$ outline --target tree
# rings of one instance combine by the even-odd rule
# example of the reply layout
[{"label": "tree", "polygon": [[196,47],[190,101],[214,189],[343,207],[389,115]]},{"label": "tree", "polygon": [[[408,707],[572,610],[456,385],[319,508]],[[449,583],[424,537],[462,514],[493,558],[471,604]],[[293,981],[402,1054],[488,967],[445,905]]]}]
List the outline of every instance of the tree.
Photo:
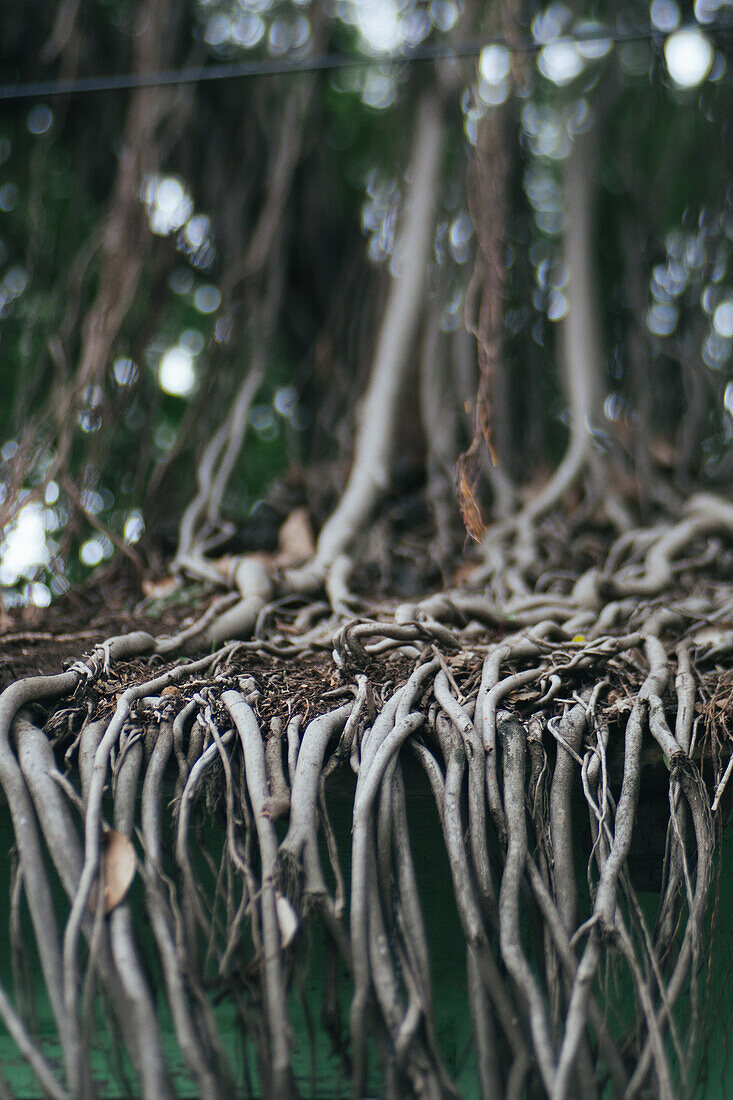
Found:
[{"label": "tree", "polygon": [[[15,997],[0,989],[0,1016],[47,1093],[91,1097],[100,1088],[93,1050],[97,1012],[145,1097],[175,1094],[155,996],[157,984],[196,1095],[296,1094],[291,1015],[314,949],[324,957],[322,1028],[358,1095],[458,1095],[434,1012],[429,934],[413,854],[416,792],[428,793],[443,837],[465,958],[476,1087],[482,1096],[691,1094],[701,1065],[699,977],[730,759],[729,584],[733,506],[727,498],[731,404],[730,195],[725,163],[724,27],[675,31],[672,6],[615,35],[555,4],[538,14],[506,2],[489,15],[454,4],[404,4],[378,27],[367,4],[311,12],[301,4],[205,4],[185,13],[167,0],[143,0],[131,10],[119,3],[12,15],[5,66],[25,80],[131,72],[130,89],[10,101],[4,117],[6,162],[17,175],[0,186],[10,242],[3,284],[8,404],[0,414],[9,674],[0,701],[0,773],[17,849],[11,896]],[[641,900],[634,828],[663,775],[654,912]],[[83,573],[118,552],[85,583],[109,608],[105,641],[59,627]],[[43,1048],[23,967],[23,924],[34,943],[61,1051],[56,1067]],[[234,1069],[213,1005],[229,1004],[256,1071]],[[34,521],[53,526],[33,560],[17,558],[18,540]],[[53,667],[25,676],[20,648],[47,641]],[[347,787],[351,835],[333,828],[334,791]],[[48,605],[46,630],[26,629],[21,604]],[[420,44],[429,57],[396,65],[385,55]],[[241,58],[262,60],[259,77],[235,79]],[[126,893],[139,851],[138,908]],[[631,992],[632,1009],[610,991],[606,975]],[[200,71],[152,81],[180,62]]]}]

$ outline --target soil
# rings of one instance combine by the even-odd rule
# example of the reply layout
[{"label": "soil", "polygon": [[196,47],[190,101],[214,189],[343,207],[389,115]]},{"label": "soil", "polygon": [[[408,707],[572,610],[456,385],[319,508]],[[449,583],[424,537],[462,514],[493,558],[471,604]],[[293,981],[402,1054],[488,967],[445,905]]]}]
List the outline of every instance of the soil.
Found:
[{"label": "soil", "polygon": [[[97,571],[87,582],[67,592],[47,608],[28,606],[9,612],[5,629],[0,631],[0,692],[20,678],[59,673],[107,638],[140,629],[156,636],[174,634],[204,611],[212,596],[196,585],[158,597],[144,596],[138,577],[122,563],[120,567]],[[286,721],[291,713],[301,713],[306,721],[335,706],[343,689],[345,698],[350,696],[328,650],[315,651],[292,658],[270,656],[249,651],[235,656],[227,666],[233,676],[253,675],[261,694],[257,709],[260,718],[268,724],[274,716]],[[117,663],[99,683],[99,718],[114,709],[115,697],[128,686],[160,674],[179,663],[179,657],[164,659],[158,656]],[[386,694],[410,675],[414,662],[400,654],[389,654],[370,660],[364,669],[378,694]]]},{"label": "soil", "polygon": [[97,643],[111,636],[135,630],[145,630],[155,634],[173,633],[191,610],[202,605],[201,596],[189,596],[185,605],[146,600],[138,576],[123,563],[96,572],[83,584],[71,589],[46,608],[27,606],[6,612],[4,629],[0,631],[0,691],[21,677],[56,673],[62,670],[64,661],[77,659]]}]

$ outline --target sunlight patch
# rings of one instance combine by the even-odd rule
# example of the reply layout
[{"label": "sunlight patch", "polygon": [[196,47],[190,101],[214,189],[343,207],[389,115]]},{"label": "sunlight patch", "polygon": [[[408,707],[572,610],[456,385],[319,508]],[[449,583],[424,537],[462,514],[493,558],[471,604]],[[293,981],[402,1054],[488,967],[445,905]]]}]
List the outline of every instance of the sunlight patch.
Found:
[{"label": "sunlight patch", "polygon": [[693,28],[684,28],[670,35],[665,44],[664,51],[668,71],[675,84],[681,88],[690,88],[699,85],[709,73],[713,59],[713,49],[708,39],[700,30]]},{"label": "sunlight patch", "polygon": [[184,397],[190,395],[194,388],[196,380],[193,355],[188,349],[180,345],[176,345],[167,349],[161,357],[158,369],[158,380],[160,388],[169,395]]}]

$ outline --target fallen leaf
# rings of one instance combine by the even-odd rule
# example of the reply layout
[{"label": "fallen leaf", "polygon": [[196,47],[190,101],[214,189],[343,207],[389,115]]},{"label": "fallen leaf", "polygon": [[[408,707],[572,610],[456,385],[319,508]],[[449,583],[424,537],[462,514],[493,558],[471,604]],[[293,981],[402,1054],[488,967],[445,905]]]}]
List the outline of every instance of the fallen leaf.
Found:
[{"label": "fallen leaf", "polygon": [[537,689],[525,688],[511,693],[507,696],[508,700],[514,703],[519,702],[526,702],[536,699],[540,694]]},{"label": "fallen leaf", "polygon": [[451,582],[455,587],[459,587],[471,578],[472,574],[477,570],[476,561],[462,561],[456,568],[452,575]]},{"label": "fallen leaf", "polygon": [[143,594],[148,598],[155,599],[161,598],[170,594],[177,589],[178,585],[177,579],[173,577],[167,577],[157,581],[153,581],[143,578],[142,585]]},{"label": "fallen leaf", "polygon": [[276,564],[282,568],[304,563],[312,557],[315,551],[315,545],[308,510],[304,507],[298,507],[291,512],[280,528],[278,540],[278,551],[275,557]]},{"label": "fallen leaf", "polygon": [[675,446],[670,440],[658,435],[652,438],[648,443],[649,452],[659,465],[670,469],[674,468],[676,462],[677,454]]},{"label": "fallen leaf", "polygon": [[106,830],[102,838],[102,879],[104,886],[104,910],[107,915],[125,898],[135,876],[137,865],[137,856],[133,845],[127,837],[114,830]]},{"label": "fallen leaf", "polygon": [[284,896],[277,891],[275,897],[277,918],[280,931],[280,939],[282,948],[287,948],[295,937],[299,927],[299,919],[296,910],[290,901]]}]

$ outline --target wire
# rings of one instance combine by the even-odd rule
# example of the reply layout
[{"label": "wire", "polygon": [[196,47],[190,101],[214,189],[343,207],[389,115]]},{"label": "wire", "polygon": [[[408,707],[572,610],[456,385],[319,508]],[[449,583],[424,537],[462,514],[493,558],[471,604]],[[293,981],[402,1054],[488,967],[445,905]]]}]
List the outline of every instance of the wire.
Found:
[{"label": "wire", "polygon": [[[264,59],[160,71],[0,85],[0,99],[5,101],[145,88],[267,76],[335,70],[360,66],[401,64],[433,60],[477,57],[487,45],[500,45],[514,53],[540,52],[549,43],[526,39],[510,45],[504,35],[445,46],[432,42],[404,54],[368,57],[348,54],[328,54],[312,57]],[[608,41],[614,43],[665,39],[665,33],[655,30],[610,32],[594,27],[568,35],[562,35],[550,41],[571,41],[576,43]],[[733,21],[716,21],[705,25],[704,31],[710,35],[733,30]]]}]

